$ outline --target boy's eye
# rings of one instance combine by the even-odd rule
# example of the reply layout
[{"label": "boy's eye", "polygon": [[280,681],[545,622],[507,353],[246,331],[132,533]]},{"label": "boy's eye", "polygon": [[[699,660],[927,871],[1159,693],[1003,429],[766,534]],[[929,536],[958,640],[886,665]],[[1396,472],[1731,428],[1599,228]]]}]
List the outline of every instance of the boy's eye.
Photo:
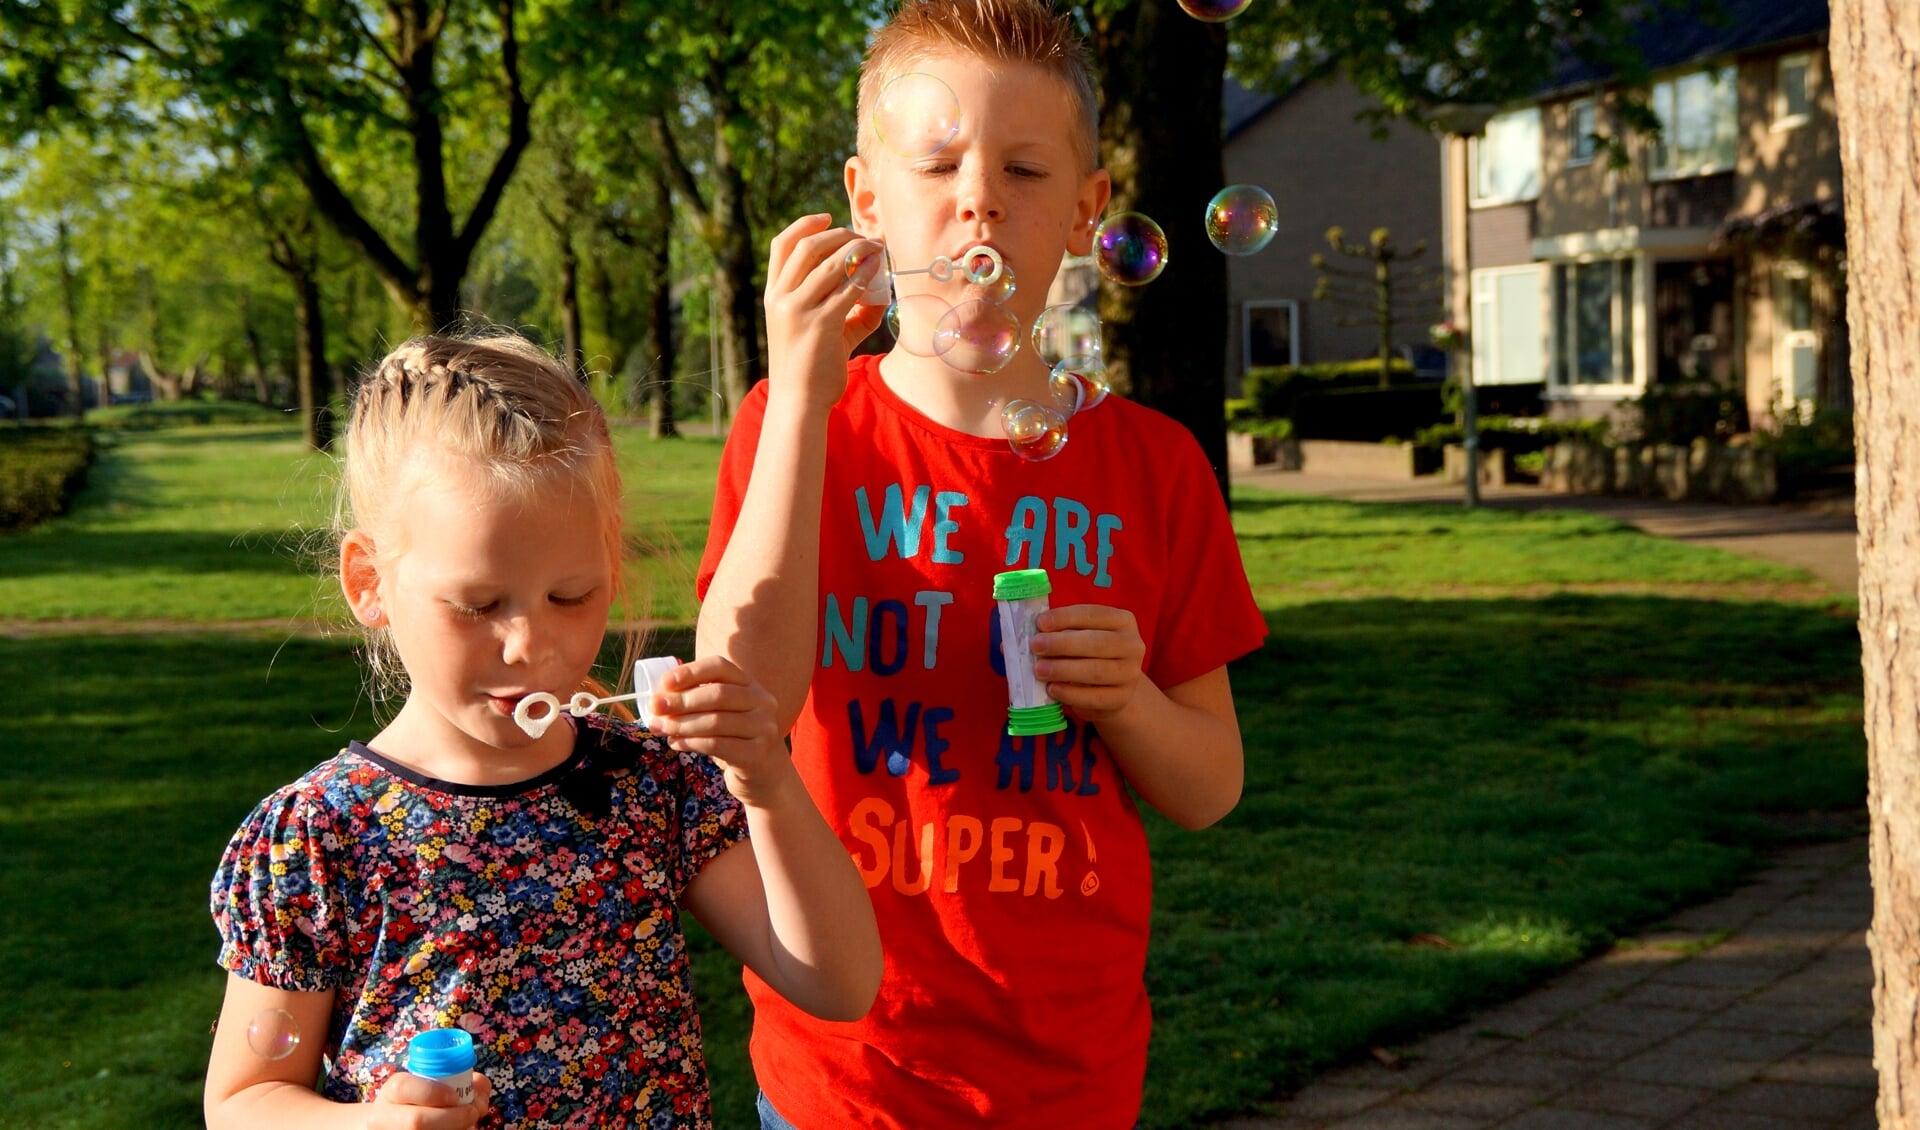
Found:
[{"label": "boy's eye", "polygon": [[1013,176],[1026,179],[1043,179],[1046,175],[1045,171],[1040,169],[1026,166],[1010,166],[1008,172]]}]

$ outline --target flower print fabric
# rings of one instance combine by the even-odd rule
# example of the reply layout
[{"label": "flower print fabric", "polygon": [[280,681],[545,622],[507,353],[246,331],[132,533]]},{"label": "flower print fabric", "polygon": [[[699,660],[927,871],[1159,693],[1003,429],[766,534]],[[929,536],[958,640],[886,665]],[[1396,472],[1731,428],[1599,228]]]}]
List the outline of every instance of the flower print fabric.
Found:
[{"label": "flower print fabric", "polygon": [[689,961],[677,914],[680,895],[708,861],[746,836],[745,817],[711,760],[676,751],[638,727],[591,715],[581,721],[570,761],[532,780],[499,787],[460,786],[423,777],[356,743],[260,803],[233,837],[212,884],[212,911],[223,941],[219,964],[257,983],[295,991],[335,991],[322,1094],[342,1102],[366,1101],[404,1061],[407,1040],[424,1029],[454,1025],[469,1031],[495,1096],[484,1127],[712,1126]]}]

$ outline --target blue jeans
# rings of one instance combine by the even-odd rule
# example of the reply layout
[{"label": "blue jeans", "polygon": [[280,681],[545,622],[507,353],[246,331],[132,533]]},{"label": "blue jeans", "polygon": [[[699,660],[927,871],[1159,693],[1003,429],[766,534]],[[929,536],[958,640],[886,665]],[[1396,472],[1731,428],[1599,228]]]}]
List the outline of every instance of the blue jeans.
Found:
[{"label": "blue jeans", "polygon": [[776,1110],[763,1092],[758,1092],[756,1102],[761,1130],[798,1130]]}]

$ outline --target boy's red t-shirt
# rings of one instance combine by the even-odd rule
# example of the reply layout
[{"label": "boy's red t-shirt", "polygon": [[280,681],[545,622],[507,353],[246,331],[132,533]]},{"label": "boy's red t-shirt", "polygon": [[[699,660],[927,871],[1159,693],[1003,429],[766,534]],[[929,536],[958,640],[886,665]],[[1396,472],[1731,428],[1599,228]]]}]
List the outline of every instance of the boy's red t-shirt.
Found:
[{"label": "boy's red t-shirt", "polygon": [[[1052,606],[1093,602],[1132,610],[1146,645],[1145,675],[1163,689],[1187,682],[1259,647],[1267,628],[1253,599],[1214,476],[1190,433],[1165,416],[1114,396],[1073,418],[1065,450],[1048,462],[1023,461],[1003,439],[970,436],[931,422],[885,388],[874,356],[850,361],[848,390],[830,418],[822,516],[819,633],[811,691],[793,735],[794,760],[813,797],[860,867],[875,905],[887,969],[874,1009],[859,1023],[813,1020],[749,973],[745,978],[756,1012],[752,1051],[758,1081],[777,1110],[803,1130],[846,1127],[1131,1127],[1138,1116],[1151,1018],[1143,979],[1152,879],[1140,815],[1096,728],[1071,719],[1068,731],[1041,738],[1006,738],[1007,689],[998,654],[993,574],[1018,567],[1049,570]],[[702,599],[729,539],[746,489],[767,398],[762,384],[741,405],[728,441],[698,587]]]}]

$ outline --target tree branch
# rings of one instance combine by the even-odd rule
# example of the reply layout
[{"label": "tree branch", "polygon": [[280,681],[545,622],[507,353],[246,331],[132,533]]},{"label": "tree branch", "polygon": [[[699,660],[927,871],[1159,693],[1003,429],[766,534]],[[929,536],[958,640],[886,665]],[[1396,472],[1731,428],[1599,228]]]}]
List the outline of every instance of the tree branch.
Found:
[{"label": "tree branch", "polygon": [[[501,0],[499,7],[501,23],[501,60],[507,83],[509,102],[508,140],[495,162],[487,181],[466,220],[457,241],[457,248],[463,262],[469,257],[492,217],[520,159],[530,141],[531,104],[525,94],[518,65],[518,45],[515,27],[513,0]],[[438,23],[444,24],[445,8],[435,17]]]},{"label": "tree branch", "polygon": [[655,138],[665,158],[667,171],[675,188],[683,197],[686,205],[701,228],[711,227],[711,211],[701,196],[697,180],[683,158],[675,141],[669,120],[665,110],[655,107],[652,118],[652,126]]}]

